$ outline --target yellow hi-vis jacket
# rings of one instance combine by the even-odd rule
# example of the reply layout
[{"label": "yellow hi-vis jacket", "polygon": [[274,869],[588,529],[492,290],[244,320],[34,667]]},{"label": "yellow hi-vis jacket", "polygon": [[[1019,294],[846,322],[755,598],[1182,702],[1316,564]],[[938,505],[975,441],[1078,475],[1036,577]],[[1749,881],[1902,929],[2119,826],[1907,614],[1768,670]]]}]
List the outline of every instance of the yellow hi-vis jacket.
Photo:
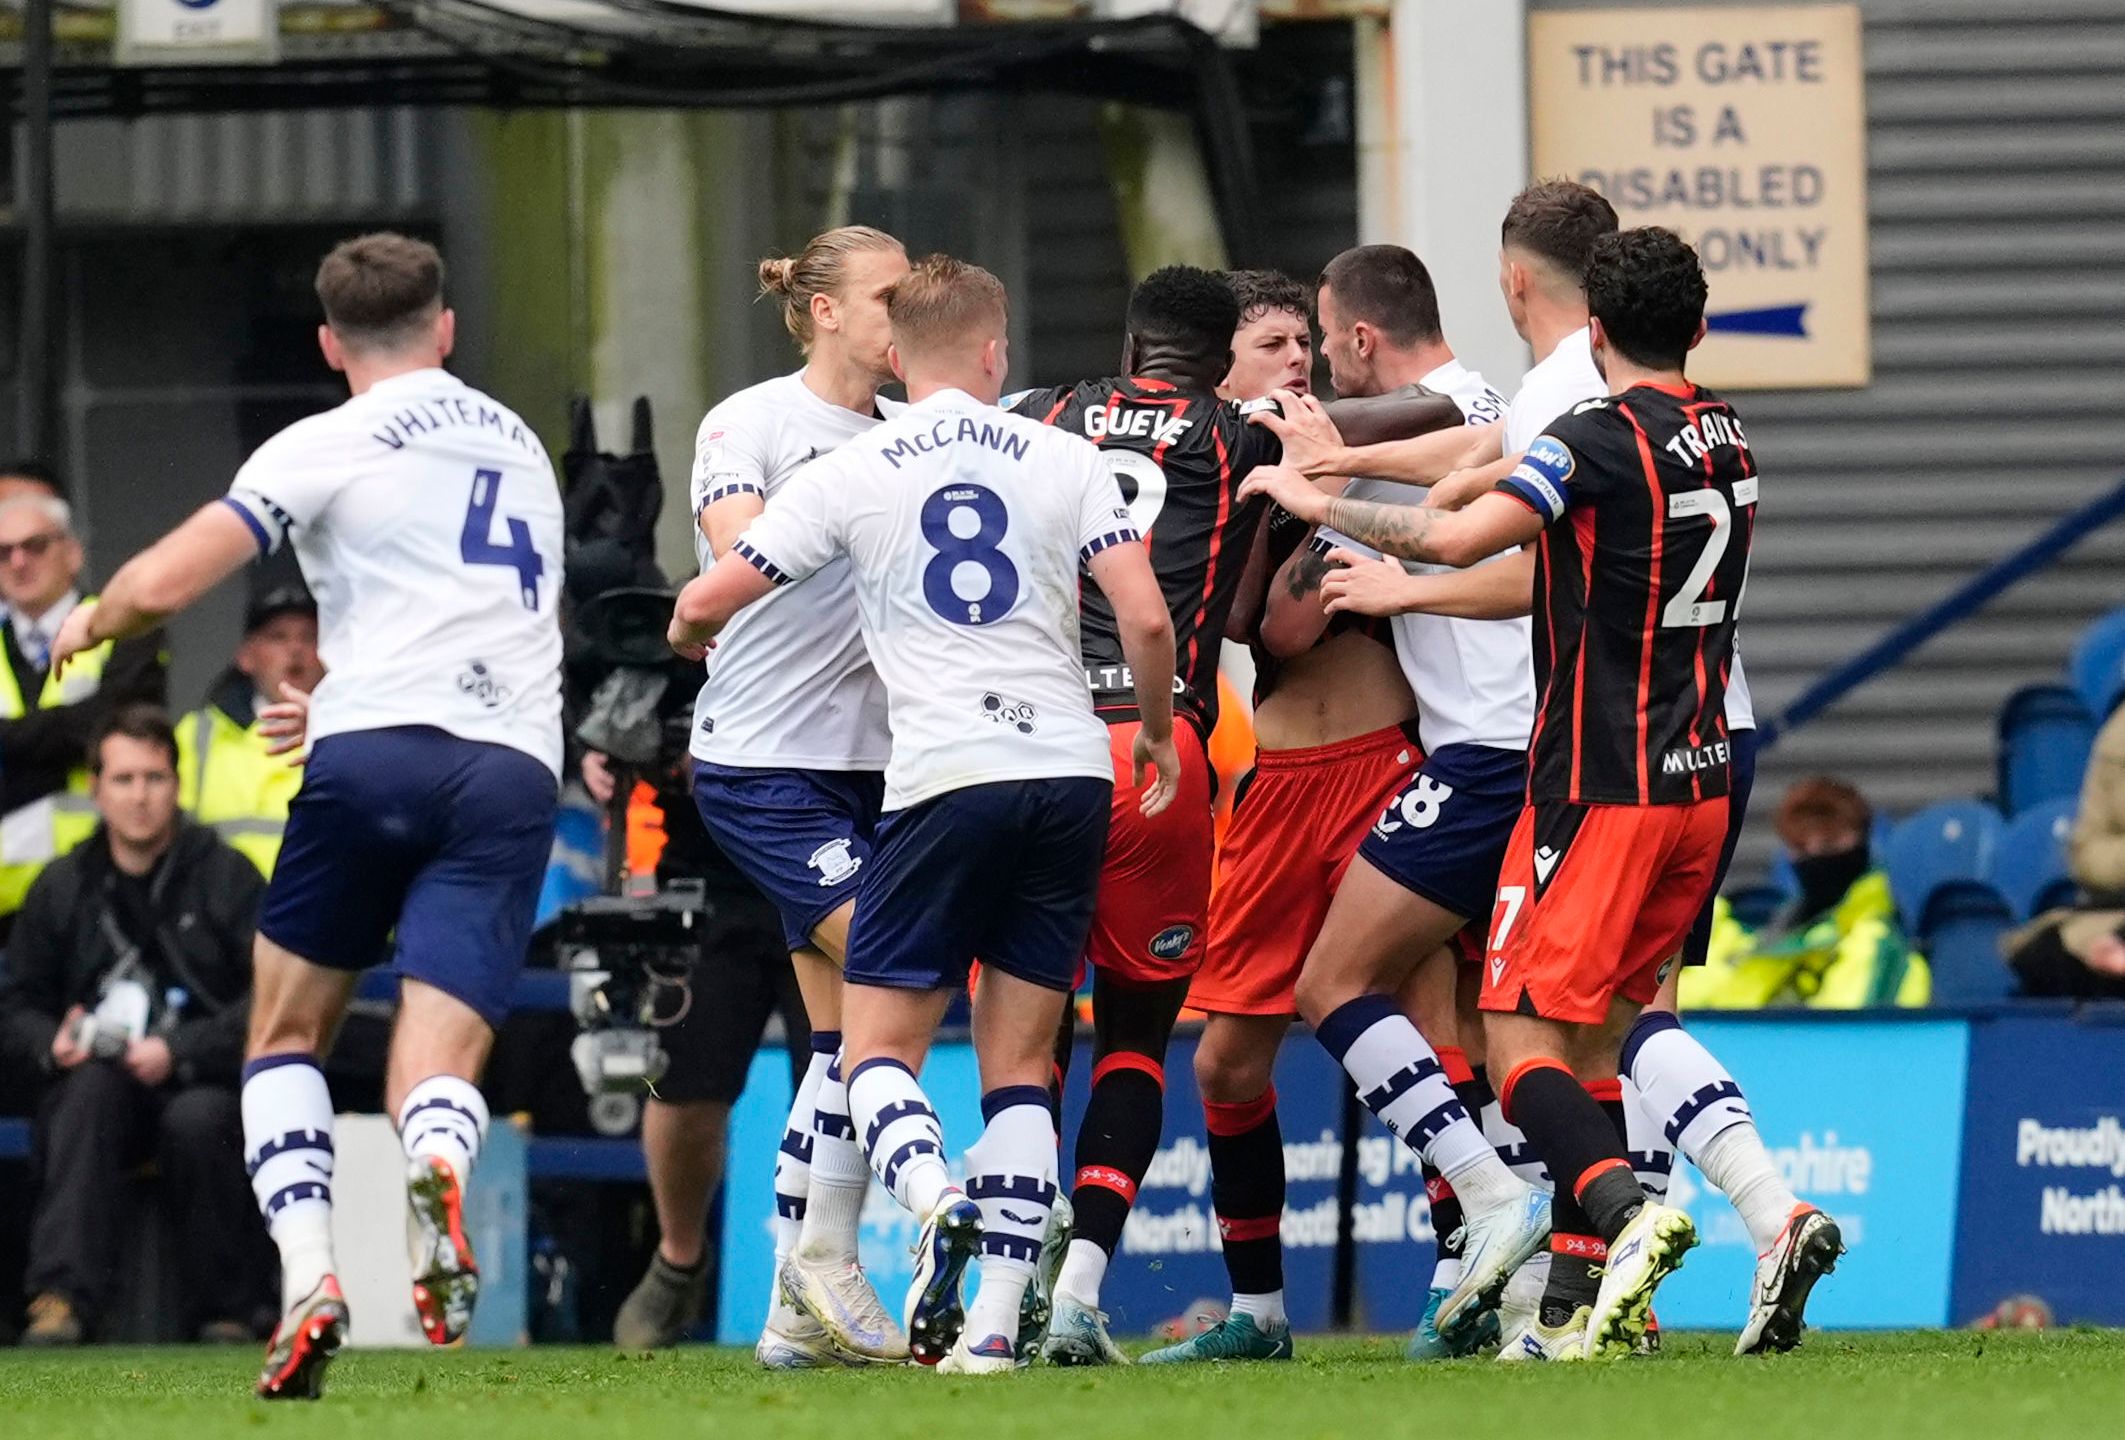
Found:
[{"label": "yellow hi-vis jacket", "polygon": [[[0,917],[17,912],[32,883],[50,861],[76,847],[93,834],[99,819],[90,796],[90,779],[85,758],[69,771],[65,788],[0,816]],[[49,672],[31,707],[26,701],[12,667],[0,659],[0,720],[20,719],[32,709],[44,710],[79,703],[98,692],[113,646],[109,640],[69,660],[63,673]]]},{"label": "yellow hi-vis jacket", "polygon": [[1804,927],[1783,934],[1753,933],[1736,920],[1723,897],[1717,903],[1709,956],[1704,966],[1683,969],[1679,997],[1685,1012],[1701,1009],[1744,1009],[1795,1005],[1821,1009],[1926,1006],[1931,994],[1930,966],[1900,931],[1885,872],[1875,870],[1862,875],[1833,908]]},{"label": "yellow hi-vis jacket", "polygon": [[300,787],[302,772],[289,764],[287,755],[270,755],[254,718],[247,726],[212,699],[177,723],[179,803],[196,821],[211,827],[270,879],[277,858],[290,803]]}]

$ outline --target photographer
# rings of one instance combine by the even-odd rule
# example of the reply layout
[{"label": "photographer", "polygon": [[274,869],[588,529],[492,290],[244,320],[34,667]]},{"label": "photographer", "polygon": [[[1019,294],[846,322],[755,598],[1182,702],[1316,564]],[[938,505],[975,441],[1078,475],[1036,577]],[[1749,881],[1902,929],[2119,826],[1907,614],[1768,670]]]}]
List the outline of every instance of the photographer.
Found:
[{"label": "photographer", "polygon": [[[683,762],[648,778],[654,786],[666,833],[657,879],[702,879],[712,916],[687,976],[687,1005],[677,1022],[655,1032],[670,1064],[646,1101],[641,1126],[644,1155],[661,1239],[650,1265],[615,1317],[614,1342],[627,1351],[675,1345],[699,1320],[709,1279],[706,1226],[709,1204],[723,1180],[727,1123],[772,1014],[780,1014],[787,1033],[793,1086],[808,1063],[809,1032],[778,915],[729,863],[705,832],[688,790]],[[609,804],[615,780],[604,756],[593,751],[583,757],[582,778],[593,799]],[[690,718],[698,671],[693,684],[676,687],[666,703]]]},{"label": "photographer", "polygon": [[142,1159],[155,1159],[165,1202],[183,1234],[178,1248],[192,1324],[204,1338],[250,1338],[253,1313],[267,1299],[260,1228],[243,1167],[237,1089],[248,1006],[251,942],[263,882],[251,862],[177,810],[176,741],[168,716],[150,705],[119,707],[98,729],[89,752],[90,794],[101,823],[85,843],[46,867],[22,904],[0,979],[0,1063],[51,1079],[33,1129],[33,1168],[41,1183],[29,1244],[30,1344],[77,1344],[108,1311],[120,1241],[120,1192]]}]

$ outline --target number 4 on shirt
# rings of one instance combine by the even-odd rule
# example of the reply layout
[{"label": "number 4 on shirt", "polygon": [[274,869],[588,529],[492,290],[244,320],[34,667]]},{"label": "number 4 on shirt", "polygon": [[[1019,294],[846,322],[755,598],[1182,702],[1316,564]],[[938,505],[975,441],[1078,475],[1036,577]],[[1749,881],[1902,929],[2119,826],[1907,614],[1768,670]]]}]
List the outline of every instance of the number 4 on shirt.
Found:
[{"label": "number 4 on shirt", "polygon": [[538,607],[538,583],[544,572],[544,561],[534,547],[526,521],[506,516],[508,543],[499,545],[489,538],[496,515],[501,472],[491,469],[476,470],[461,536],[461,557],[466,564],[507,567],[517,571],[524,607],[536,611]]}]

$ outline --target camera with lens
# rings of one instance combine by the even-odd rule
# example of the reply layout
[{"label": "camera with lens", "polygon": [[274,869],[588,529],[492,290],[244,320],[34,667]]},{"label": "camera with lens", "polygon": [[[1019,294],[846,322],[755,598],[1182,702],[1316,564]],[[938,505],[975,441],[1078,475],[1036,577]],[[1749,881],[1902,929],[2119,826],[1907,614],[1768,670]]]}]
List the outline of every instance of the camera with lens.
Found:
[{"label": "camera with lens", "polygon": [[683,1020],[693,1004],[689,976],[711,908],[700,880],[673,879],[650,893],[623,893],[627,887],[627,807],[638,779],[684,798],[683,773],[693,696],[701,671],[672,655],[665,638],[674,597],[654,559],[654,528],[662,503],[646,400],[636,401],[632,454],[600,454],[587,403],[577,402],[571,447],[562,464],[567,476],[567,689],[574,736],[581,744],[606,756],[615,784],[607,815],[603,893],[561,910],[556,935],[561,967],[569,972],[570,1009],[579,1027],[569,1055],[601,1129],[618,1133],[634,1123],[634,1100],[653,1088],[669,1063],[656,1032]]},{"label": "camera with lens", "polygon": [[117,1059],[124,1056],[131,1042],[136,1038],[130,1025],[92,1012],[83,1014],[76,1019],[71,1035],[74,1046],[95,1059]]}]

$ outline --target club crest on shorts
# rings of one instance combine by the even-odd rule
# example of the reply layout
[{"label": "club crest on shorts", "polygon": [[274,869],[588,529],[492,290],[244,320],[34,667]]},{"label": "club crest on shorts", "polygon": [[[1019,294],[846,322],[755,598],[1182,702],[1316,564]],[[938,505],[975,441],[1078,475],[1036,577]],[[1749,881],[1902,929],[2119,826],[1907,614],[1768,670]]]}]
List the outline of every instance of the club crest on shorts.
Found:
[{"label": "club crest on shorts", "polygon": [[1151,956],[1161,960],[1177,960],[1186,953],[1195,936],[1194,927],[1186,924],[1177,924],[1166,928],[1153,937],[1148,947]]},{"label": "club crest on shorts", "polygon": [[819,886],[833,886],[841,884],[857,872],[863,861],[851,853],[852,841],[844,836],[827,842],[813,851],[808,860],[808,866],[820,873]]}]

